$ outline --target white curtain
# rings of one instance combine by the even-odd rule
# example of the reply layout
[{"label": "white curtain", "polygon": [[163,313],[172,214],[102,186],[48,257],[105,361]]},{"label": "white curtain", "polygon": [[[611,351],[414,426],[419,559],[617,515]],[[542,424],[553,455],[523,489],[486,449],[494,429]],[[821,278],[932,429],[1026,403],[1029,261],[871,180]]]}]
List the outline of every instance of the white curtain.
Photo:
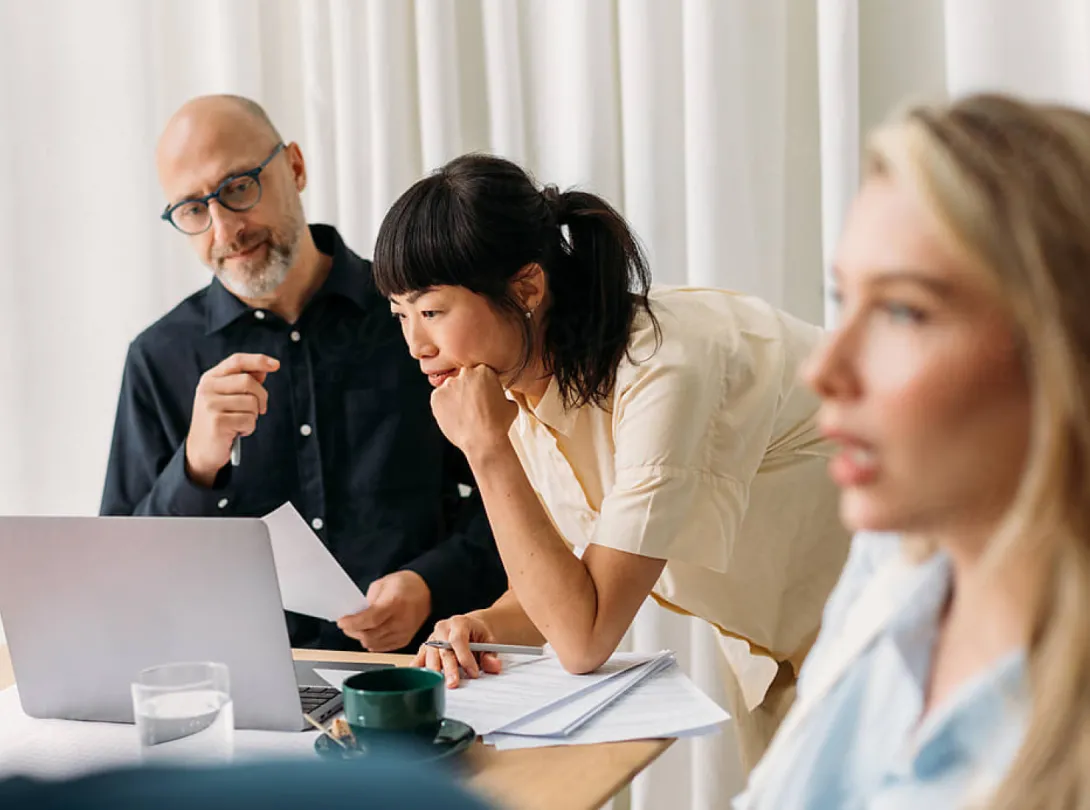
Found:
[{"label": "white curtain", "polygon": [[[658,281],[723,286],[756,293],[811,321],[834,320],[823,301],[824,273],[858,177],[860,134],[906,96],[932,98],[993,87],[1090,105],[1090,2],[1084,0],[505,0],[0,0],[0,341],[0,514],[92,514],[97,508],[125,347],[131,337],[208,278],[180,237],[156,218],[162,204],[152,167],[155,138],[170,112],[193,94],[239,92],[263,102],[287,139],[300,142],[311,170],[305,204],[311,221],[333,222],[360,253],[368,256],[382,213],[410,182],[459,153],[483,148],[525,163],[543,181],[589,188],[617,202],[643,236]],[[618,803],[640,808],[723,808],[741,783],[730,733],[675,745]],[[627,639],[641,649],[673,648],[698,683],[722,702],[717,647],[707,627],[647,606]]]}]

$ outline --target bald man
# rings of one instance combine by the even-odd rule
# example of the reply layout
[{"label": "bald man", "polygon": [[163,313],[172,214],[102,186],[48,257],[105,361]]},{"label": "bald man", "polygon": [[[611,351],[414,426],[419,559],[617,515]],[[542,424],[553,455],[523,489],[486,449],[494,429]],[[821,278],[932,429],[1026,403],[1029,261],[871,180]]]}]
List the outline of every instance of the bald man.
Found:
[{"label": "bald man", "polygon": [[232,95],[193,98],[172,116],[162,133],[156,153],[158,176],[167,203],[161,217],[212,272],[213,279],[133,340],[126,361],[101,510],[105,515],[261,516],[290,500],[369,599],[369,610],[334,623],[288,613],[289,633],[293,646],[384,651],[416,649],[436,620],[489,605],[504,592],[507,580],[464,457],[442,437],[429,408],[430,387],[407,352],[398,325],[372,284],[370,263],[349,250],[334,227],[307,224],[300,196],[308,179],[300,146],[285,143],[264,111],[253,101]]}]

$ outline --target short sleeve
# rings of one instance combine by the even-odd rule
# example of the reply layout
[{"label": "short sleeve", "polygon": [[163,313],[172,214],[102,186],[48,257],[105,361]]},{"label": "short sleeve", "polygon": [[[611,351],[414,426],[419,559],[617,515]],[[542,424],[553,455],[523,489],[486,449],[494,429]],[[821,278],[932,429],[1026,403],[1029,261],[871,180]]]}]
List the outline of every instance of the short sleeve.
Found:
[{"label": "short sleeve", "polygon": [[655,351],[629,351],[636,359],[621,364],[614,403],[615,481],[604,497],[592,542],[643,556],[681,561],[725,572],[734,540],[746,511],[749,488],[762,463],[773,432],[781,392],[782,354],[772,342],[754,345],[741,334],[724,334],[723,324],[693,324],[686,326],[664,322],[662,345]]}]

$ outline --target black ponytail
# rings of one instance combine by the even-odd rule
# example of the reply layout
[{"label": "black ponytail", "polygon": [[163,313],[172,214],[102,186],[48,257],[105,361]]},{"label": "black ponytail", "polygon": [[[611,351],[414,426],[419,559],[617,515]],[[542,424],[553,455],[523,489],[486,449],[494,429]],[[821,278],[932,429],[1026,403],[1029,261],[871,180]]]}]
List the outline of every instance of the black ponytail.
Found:
[{"label": "black ponytail", "polygon": [[522,370],[526,367],[532,352],[530,325],[510,291],[511,282],[525,265],[537,262],[547,274],[552,301],[544,322],[543,359],[546,371],[554,375],[565,406],[603,405],[613,393],[617,370],[626,355],[632,324],[641,310],[649,316],[658,336],[659,328],[646,298],[652,278],[638,241],[621,215],[601,197],[581,191],[560,191],[553,185],[539,191],[530,176],[518,166],[499,157],[471,154],[454,159],[436,173],[414,184],[391,208],[380,227],[374,255],[374,279],[383,296],[401,295],[435,286],[458,285],[482,295],[526,328]]},{"label": "black ponytail", "polygon": [[566,404],[603,403],[613,391],[618,366],[626,354],[632,323],[641,308],[650,313],[647,295],[652,278],[640,246],[622,216],[600,196],[580,191],[560,192],[555,186],[546,186],[543,195],[558,227],[559,247],[554,267],[549,268],[549,281],[553,299],[545,330],[545,368],[555,375]]}]

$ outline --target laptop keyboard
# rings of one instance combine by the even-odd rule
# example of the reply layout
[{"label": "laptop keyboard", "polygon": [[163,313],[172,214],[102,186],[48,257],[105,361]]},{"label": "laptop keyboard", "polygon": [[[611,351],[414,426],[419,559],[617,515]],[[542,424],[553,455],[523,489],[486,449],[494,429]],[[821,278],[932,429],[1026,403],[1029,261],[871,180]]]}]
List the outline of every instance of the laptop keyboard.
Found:
[{"label": "laptop keyboard", "polygon": [[317,715],[332,713],[328,711],[318,712],[326,704],[340,697],[340,690],[331,687],[313,686],[299,686],[298,688],[303,712],[312,715],[317,719],[323,719]]}]

